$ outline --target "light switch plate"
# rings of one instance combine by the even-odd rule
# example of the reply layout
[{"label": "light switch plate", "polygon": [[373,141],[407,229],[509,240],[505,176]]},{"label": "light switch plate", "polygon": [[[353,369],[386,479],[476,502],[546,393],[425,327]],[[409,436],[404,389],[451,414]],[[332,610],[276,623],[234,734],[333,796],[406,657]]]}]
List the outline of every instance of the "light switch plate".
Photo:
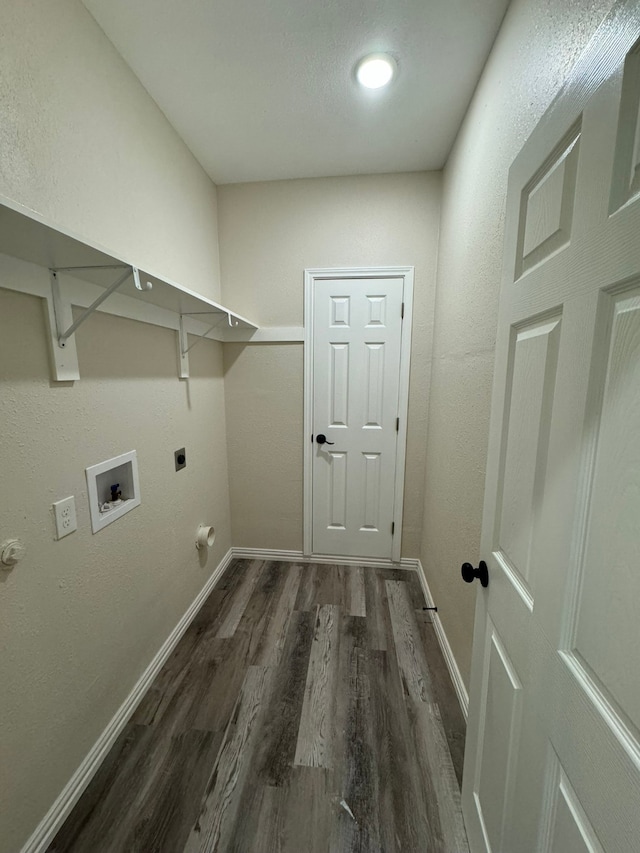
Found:
[{"label": "light switch plate", "polygon": [[56,525],[56,537],[58,540],[77,530],[77,524],[75,502],[74,495],[53,503],[54,514]]}]

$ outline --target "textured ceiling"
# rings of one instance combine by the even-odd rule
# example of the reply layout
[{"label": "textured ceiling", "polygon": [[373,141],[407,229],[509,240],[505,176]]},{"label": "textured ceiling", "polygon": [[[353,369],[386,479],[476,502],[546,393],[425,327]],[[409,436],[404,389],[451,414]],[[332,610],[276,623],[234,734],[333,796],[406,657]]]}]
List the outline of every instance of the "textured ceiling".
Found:
[{"label": "textured ceiling", "polygon": [[[214,181],[218,183],[289,178],[438,169],[443,166],[507,6],[506,0],[268,0],[84,0],[86,6]],[[365,91],[355,83],[354,65],[364,54],[386,50],[396,58],[400,72],[387,90]]]}]

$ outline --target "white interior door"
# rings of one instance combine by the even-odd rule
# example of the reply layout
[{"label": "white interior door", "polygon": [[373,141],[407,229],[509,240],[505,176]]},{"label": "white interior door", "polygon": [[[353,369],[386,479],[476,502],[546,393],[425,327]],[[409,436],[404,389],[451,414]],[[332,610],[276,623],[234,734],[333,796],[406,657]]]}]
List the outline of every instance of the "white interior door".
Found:
[{"label": "white interior door", "polygon": [[311,360],[312,374],[311,455],[312,553],[320,554],[391,559],[394,537],[400,534],[400,524],[396,530],[398,446],[401,423],[404,437],[406,418],[401,410],[402,403],[401,372],[405,276],[379,275],[315,278],[312,282],[312,325]]},{"label": "white interior door", "polygon": [[640,30],[640,3],[619,4],[579,63],[560,96],[529,139],[510,171],[504,270],[482,544],[490,578],[488,589],[479,589],[462,803],[472,851],[530,852],[640,851],[640,372]]}]

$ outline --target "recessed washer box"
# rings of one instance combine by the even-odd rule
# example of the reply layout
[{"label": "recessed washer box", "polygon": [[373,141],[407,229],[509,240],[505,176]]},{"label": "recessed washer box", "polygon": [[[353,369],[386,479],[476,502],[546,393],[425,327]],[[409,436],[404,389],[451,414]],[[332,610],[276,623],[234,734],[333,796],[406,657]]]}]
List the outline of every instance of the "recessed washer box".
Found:
[{"label": "recessed washer box", "polygon": [[[94,534],[138,506],[141,502],[136,451],[134,450],[86,468],[86,472],[92,529]],[[111,487],[117,484],[121,495],[121,503],[104,510],[100,509],[110,502],[112,494]]]}]

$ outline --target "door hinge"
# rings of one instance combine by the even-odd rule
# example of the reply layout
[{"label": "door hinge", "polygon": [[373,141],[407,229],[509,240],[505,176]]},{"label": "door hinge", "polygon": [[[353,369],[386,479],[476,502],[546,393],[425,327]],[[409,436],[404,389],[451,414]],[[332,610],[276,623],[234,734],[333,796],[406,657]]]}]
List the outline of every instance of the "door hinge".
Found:
[{"label": "door hinge", "polygon": [[399,430],[399,424],[400,420],[398,416],[396,419],[396,432],[400,431]]},{"label": "door hinge", "polygon": [[393,537],[395,530],[395,522],[392,522],[391,529],[391,534]]},{"label": "door hinge", "polygon": [[401,305],[401,319],[405,318],[404,317],[404,313],[405,307],[404,301]]}]

